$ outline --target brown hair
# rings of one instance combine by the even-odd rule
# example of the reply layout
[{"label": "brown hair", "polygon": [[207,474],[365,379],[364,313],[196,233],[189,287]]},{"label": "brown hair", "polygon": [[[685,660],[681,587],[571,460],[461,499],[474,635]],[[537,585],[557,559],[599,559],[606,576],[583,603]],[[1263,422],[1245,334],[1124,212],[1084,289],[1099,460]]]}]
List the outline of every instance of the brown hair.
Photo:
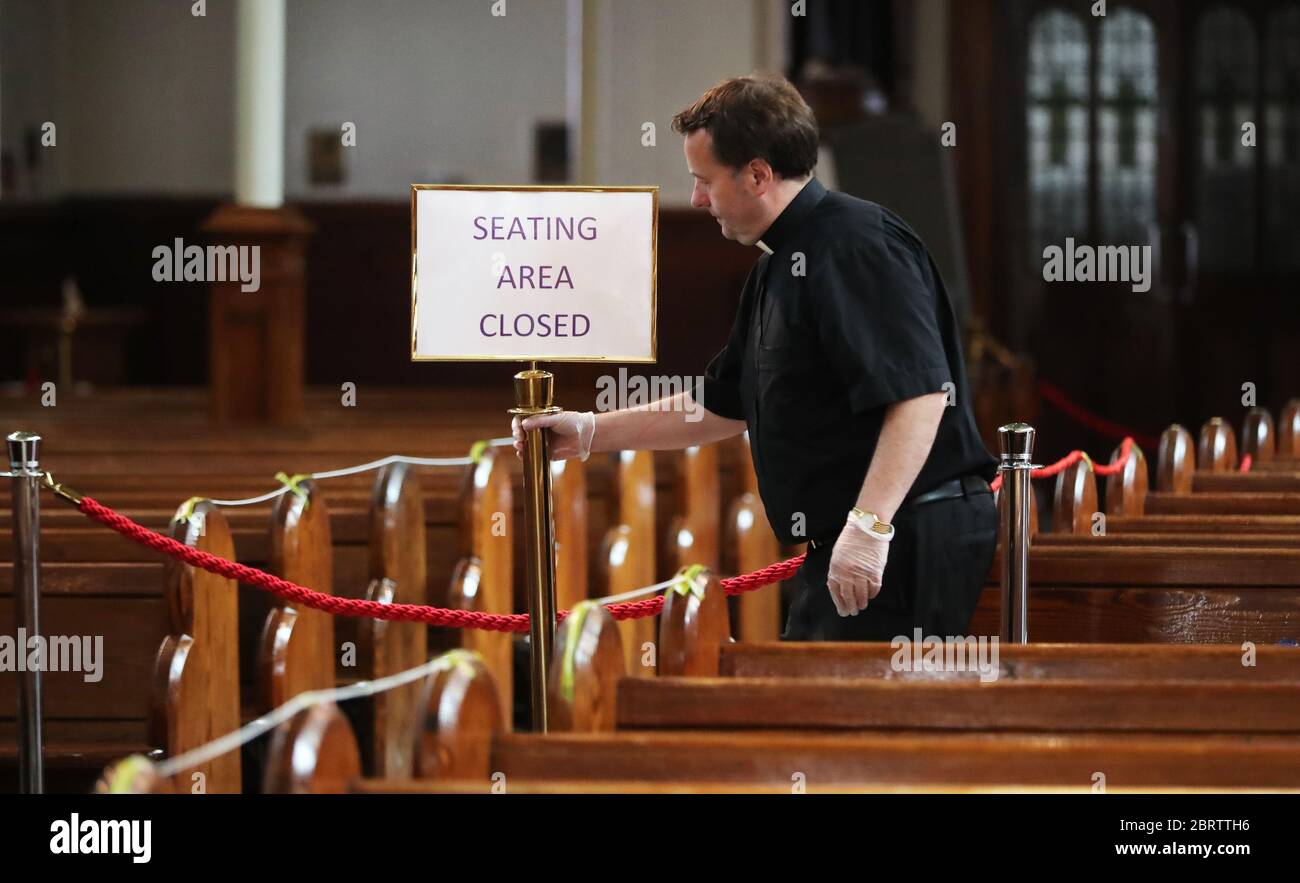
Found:
[{"label": "brown hair", "polygon": [[766,161],[777,175],[785,179],[800,178],[811,173],[816,164],[819,142],[818,126],[812,110],[788,79],[774,77],[739,77],[722,81],[705,92],[693,105],[677,114],[672,121],[673,130],[684,135],[704,128],[712,134],[714,153],[719,161],[735,171],[756,158]]}]

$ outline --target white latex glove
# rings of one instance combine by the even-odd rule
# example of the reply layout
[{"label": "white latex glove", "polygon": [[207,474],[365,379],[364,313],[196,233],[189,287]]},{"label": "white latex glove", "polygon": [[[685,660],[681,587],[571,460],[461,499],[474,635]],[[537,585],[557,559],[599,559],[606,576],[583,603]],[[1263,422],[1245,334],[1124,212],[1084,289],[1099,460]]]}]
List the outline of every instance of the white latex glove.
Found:
[{"label": "white latex glove", "polygon": [[524,431],[536,428],[549,429],[549,455],[552,460],[563,460],[577,457],[586,462],[590,454],[596,421],[594,412],[561,411],[557,413],[528,417],[521,422],[519,415],[512,418],[512,433],[517,457],[521,458],[524,445]]},{"label": "white latex glove", "polygon": [[867,607],[869,600],[877,596],[881,589],[882,578],[888,556],[889,542],[872,536],[856,524],[854,520],[848,520],[833,549],[828,571],[827,586],[840,616],[855,616]]}]

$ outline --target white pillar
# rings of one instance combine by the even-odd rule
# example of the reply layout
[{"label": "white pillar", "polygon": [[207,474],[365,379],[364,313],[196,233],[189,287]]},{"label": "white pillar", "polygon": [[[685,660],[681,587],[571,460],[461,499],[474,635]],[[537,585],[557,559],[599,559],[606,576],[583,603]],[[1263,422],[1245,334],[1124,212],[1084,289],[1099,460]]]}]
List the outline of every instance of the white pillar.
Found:
[{"label": "white pillar", "polygon": [[236,14],[235,198],[235,203],[244,206],[275,208],[282,206],[284,193],[284,119],[286,20],[285,0],[238,0]]}]

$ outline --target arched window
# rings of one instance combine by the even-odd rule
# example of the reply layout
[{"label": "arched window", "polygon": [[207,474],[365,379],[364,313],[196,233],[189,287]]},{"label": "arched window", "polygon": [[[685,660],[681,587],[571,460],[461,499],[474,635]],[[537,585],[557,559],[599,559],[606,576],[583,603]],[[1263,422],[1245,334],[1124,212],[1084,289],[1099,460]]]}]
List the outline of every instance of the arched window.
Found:
[{"label": "arched window", "polygon": [[1300,4],[1274,12],[1269,19],[1265,49],[1264,110],[1264,127],[1261,133],[1266,165],[1266,247],[1270,266],[1295,270],[1300,267],[1300,219],[1295,216],[1300,207]]},{"label": "arched window", "polygon": [[1026,78],[1030,261],[1038,261],[1046,245],[1062,245],[1069,236],[1083,243],[1131,245],[1151,245],[1157,218],[1157,190],[1159,74],[1156,26],[1149,16],[1130,7],[1113,7],[1107,15],[1087,17],[1057,8],[1044,9],[1029,24]]},{"label": "arched window", "polygon": [[1243,126],[1255,118],[1258,66],[1256,30],[1248,17],[1238,9],[1224,6],[1212,9],[1202,16],[1197,28],[1196,47],[1198,140],[1200,145],[1196,195],[1199,262],[1204,270],[1213,271],[1243,270],[1255,265],[1257,232],[1253,150],[1243,142]]},{"label": "arched window", "polygon": [[1027,82],[1028,177],[1032,255],[1035,261],[1047,245],[1062,242],[1066,236],[1075,235],[1086,229],[1088,171],[1090,155],[1088,116],[1090,72],[1089,44],[1085,26],[1077,16],[1054,8],[1038,14],[1030,25]]},{"label": "arched window", "polygon": [[1158,78],[1156,32],[1149,16],[1123,7],[1104,17],[1101,23],[1098,74],[1098,137],[1100,234],[1104,242],[1120,244],[1148,244],[1156,214],[1157,118]]}]

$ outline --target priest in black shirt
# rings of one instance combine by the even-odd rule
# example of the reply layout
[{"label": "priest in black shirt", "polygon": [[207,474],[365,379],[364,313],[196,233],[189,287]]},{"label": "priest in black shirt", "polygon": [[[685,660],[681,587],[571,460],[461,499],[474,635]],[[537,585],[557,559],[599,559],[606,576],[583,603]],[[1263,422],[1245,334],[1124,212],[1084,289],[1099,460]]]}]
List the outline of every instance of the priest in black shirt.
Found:
[{"label": "priest in black shirt", "polygon": [[828,190],[812,175],[820,139],[813,114],[794,88],[782,78],[745,78],[723,81],[674,118],[674,129],[685,135],[685,158],[695,183],[691,203],[717,219],[723,236],[762,250],[746,282],[729,339],[689,395],[707,411],[701,421],[684,420],[687,404],[675,396],[645,407],[600,414],[569,412],[526,420],[523,428],[550,427],[553,457],[587,457],[592,450],[669,449],[713,442],[748,430],[762,500],[771,526],[782,543],[810,542],[783,637],[787,640],[889,640],[921,628],[925,637],[965,634],[994,553],[997,517],[989,485],[996,463],[981,442],[972,415],[956,319],[940,274],[916,233],[886,207]]}]

